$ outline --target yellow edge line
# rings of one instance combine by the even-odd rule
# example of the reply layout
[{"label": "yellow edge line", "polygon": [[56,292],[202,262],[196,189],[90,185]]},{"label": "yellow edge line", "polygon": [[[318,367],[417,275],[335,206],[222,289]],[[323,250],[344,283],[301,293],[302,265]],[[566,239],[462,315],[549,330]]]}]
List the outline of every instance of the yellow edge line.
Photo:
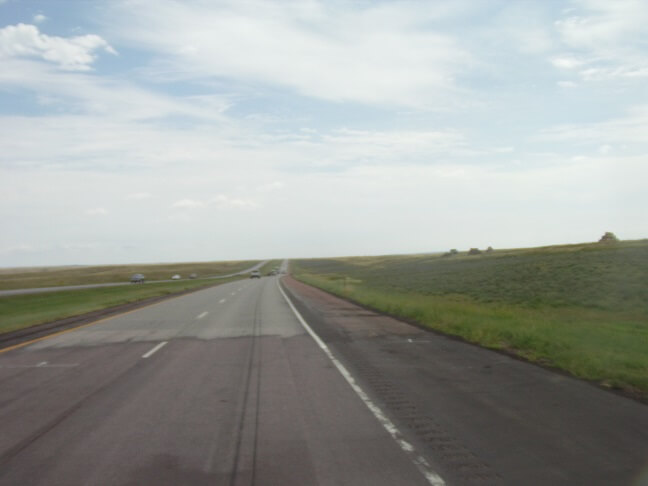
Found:
[{"label": "yellow edge line", "polygon": [[124,316],[168,301],[177,299],[186,296],[184,295],[173,297],[171,297],[160,302],[151,303],[135,309],[104,318],[85,324],[53,333],[5,348],[0,349],[0,354],[16,349],[20,348],[51,338],[74,331],[110,320],[115,318]]}]

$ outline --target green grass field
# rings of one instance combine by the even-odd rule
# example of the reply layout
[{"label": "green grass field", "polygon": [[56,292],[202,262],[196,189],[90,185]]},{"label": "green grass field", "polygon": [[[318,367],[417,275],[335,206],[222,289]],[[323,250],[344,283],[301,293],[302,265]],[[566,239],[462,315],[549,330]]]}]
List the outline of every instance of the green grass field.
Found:
[{"label": "green grass field", "polygon": [[258,261],[226,261],[220,262],[148,264],[52,267],[28,268],[14,268],[0,269],[0,290],[87,284],[121,282],[129,281],[130,277],[136,273],[143,273],[147,280],[161,280],[168,279],[173,275],[178,274],[185,278],[195,272],[199,278],[210,276],[231,274],[253,266]]},{"label": "green grass field", "polygon": [[585,244],[514,250],[504,250],[473,256],[462,254],[456,256],[420,255],[301,260],[293,262],[292,270],[296,277],[303,281],[384,312],[416,321],[426,326],[490,348],[505,350],[530,360],[563,369],[579,377],[595,381],[648,399],[648,240],[609,244]]}]

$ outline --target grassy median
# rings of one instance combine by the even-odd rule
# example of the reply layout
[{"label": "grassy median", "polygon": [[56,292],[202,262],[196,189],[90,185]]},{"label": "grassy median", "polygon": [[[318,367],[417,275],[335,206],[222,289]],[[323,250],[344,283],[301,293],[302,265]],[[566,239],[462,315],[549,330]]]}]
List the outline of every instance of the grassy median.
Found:
[{"label": "grassy median", "polygon": [[595,381],[648,399],[648,247],[648,240],[610,244],[588,244],[529,249],[495,251],[478,255],[459,254],[454,256],[428,255],[306,260],[294,261],[293,272],[298,279],[381,311],[415,321],[436,330],[491,348],[505,350],[530,360],[563,369],[579,377]]}]

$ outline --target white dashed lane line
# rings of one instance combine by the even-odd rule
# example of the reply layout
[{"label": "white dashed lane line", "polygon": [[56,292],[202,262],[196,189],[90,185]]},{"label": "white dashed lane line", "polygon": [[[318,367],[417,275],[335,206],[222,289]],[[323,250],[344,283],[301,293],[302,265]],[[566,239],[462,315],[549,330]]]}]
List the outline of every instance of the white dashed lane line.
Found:
[{"label": "white dashed lane line", "polygon": [[144,358],[148,358],[151,356],[169,342],[165,341],[158,344],[153,348],[141,357]]},{"label": "white dashed lane line", "polygon": [[12,364],[6,365],[0,365],[1,369],[26,368],[63,368],[74,367],[79,366],[78,363],[66,364],[52,364],[48,362],[44,361],[37,364],[32,364],[10,365]]},{"label": "white dashed lane line", "polygon": [[226,302],[226,298],[225,300],[224,298],[220,300],[219,303],[222,304]]},{"label": "white dashed lane line", "polygon": [[196,317],[196,319],[201,319],[208,315],[208,312],[206,311],[204,312],[203,312]]}]

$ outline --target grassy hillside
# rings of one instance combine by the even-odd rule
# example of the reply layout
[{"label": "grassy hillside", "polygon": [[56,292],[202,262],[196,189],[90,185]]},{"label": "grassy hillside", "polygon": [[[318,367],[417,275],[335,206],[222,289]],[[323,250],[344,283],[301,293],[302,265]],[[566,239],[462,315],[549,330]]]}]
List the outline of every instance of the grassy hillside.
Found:
[{"label": "grassy hillside", "polygon": [[184,278],[195,272],[199,277],[230,274],[250,267],[258,261],[226,261],[224,262],[205,262],[183,263],[118,265],[24,268],[0,269],[0,290],[84,284],[105,283],[128,281],[134,273],[143,273],[147,280],[158,280],[169,279],[172,275],[179,274]]},{"label": "grassy hillside", "polygon": [[478,255],[417,255],[305,260],[294,261],[293,271],[299,279],[385,312],[415,320],[427,326],[493,348],[506,350],[531,360],[565,369],[576,375],[648,397],[648,240],[609,244],[585,244],[514,250],[504,250]]}]

